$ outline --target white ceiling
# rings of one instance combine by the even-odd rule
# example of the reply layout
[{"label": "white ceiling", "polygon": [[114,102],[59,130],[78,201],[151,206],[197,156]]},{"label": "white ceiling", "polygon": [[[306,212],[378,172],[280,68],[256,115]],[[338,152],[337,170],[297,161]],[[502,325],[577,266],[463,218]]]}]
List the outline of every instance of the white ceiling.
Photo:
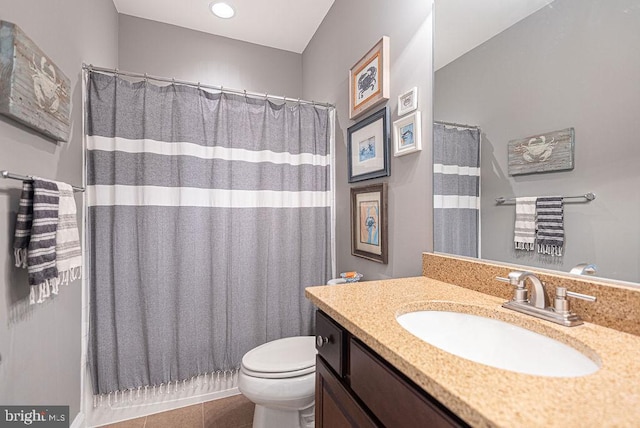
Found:
[{"label": "white ceiling", "polygon": [[[225,0],[237,11],[233,19],[221,19],[211,14],[209,6],[214,0],[113,0],[118,12],[125,14],[253,43],[298,53],[302,53],[335,0]],[[549,0],[435,0],[434,66],[437,70],[553,1]]]},{"label": "white ceiling", "polygon": [[116,8],[119,13],[175,25],[208,33],[253,43],[298,53],[302,53],[335,0],[224,0],[237,11],[233,19],[221,19],[212,14],[209,7],[213,0],[113,0]]},{"label": "white ceiling", "polygon": [[434,49],[434,69],[437,70],[498,34],[554,0],[435,0]]}]

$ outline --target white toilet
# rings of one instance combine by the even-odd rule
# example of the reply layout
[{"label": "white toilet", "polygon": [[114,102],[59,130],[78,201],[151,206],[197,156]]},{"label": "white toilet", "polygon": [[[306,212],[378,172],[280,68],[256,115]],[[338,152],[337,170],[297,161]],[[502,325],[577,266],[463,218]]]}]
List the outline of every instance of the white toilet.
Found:
[{"label": "white toilet", "polygon": [[253,428],[313,428],[315,424],[315,363],[316,353],[314,336],[297,336],[272,341],[259,346],[246,353],[242,359],[238,382],[239,391],[256,405],[253,422]]}]

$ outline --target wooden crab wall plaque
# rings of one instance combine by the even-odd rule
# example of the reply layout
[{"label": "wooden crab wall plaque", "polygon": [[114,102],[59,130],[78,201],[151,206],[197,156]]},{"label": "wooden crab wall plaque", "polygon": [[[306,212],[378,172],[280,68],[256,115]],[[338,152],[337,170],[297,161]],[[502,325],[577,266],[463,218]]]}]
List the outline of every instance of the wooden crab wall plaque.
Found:
[{"label": "wooden crab wall plaque", "polygon": [[5,21],[0,21],[0,113],[13,119],[57,141],[68,141],[70,129],[70,80],[36,44],[15,24]]}]

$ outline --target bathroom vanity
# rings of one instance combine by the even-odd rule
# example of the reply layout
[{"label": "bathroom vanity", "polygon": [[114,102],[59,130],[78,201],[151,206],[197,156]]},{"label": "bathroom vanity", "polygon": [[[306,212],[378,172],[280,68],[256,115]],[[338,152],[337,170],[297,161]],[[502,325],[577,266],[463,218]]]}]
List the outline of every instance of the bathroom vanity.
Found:
[{"label": "bathroom vanity", "polygon": [[358,426],[363,427],[390,426],[399,427],[464,427],[468,426],[454,414],[351,334],[347,330],[321,311],[316,312],[316,329],[318,354],[316,364],[316,426],[329,428]]},{"label": "bathroom vanity", "polygon": [[[583,427],[640,426],[640,362],[635,356],[640,355],[640,337],[588,322],[577,327],[566,327],[502,308],[505,299],[425,277],[399,279],[307,288],[306,295],[319,309],[317,314],[316,421],[318,427],[393,426],[556,427],[579,426]],[[535,376],[496,368],[453,355],[418,338],[402,328],[395,318],[400,314],[427,309],[432,310],[455,310],[504,321],[557,340],[574,348],[595,362],[599,368],[595,373],[583,376],[563,377]]]}]

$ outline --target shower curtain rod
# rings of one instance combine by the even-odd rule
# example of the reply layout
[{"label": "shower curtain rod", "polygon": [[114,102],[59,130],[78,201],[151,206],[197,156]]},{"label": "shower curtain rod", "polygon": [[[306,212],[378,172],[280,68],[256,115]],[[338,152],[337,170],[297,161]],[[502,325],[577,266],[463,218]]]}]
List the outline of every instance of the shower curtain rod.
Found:
[{"label": "shower curtain rod", "polygon": [[272,95],[253,92],[220,86],[208,85],[197,82],[184,81],[173,78],[168,78],[156,76],[152,76],[145,73],[144,74],[94,66],[91,64],[82,64],[83,70],[94,71],[137,78],[147,79],[175,84],[176,83],[183,85],[207,89],[211,89],[222,92],[252,97],[253,98],[263,98],[287,102],[292,102],[304,104],[309,104],[329,108],[336,108],[333,104],[305,100],[283,96]]},{"label": "shower curtain rod", "polygon": [[479,129],[479,127],[478,126],[474,126],[463,124],[456,123],[452,122],[438,121],[434,121],[434,123],[439,124],[447,125],[449,126],[462,127],[472,129]]}]

